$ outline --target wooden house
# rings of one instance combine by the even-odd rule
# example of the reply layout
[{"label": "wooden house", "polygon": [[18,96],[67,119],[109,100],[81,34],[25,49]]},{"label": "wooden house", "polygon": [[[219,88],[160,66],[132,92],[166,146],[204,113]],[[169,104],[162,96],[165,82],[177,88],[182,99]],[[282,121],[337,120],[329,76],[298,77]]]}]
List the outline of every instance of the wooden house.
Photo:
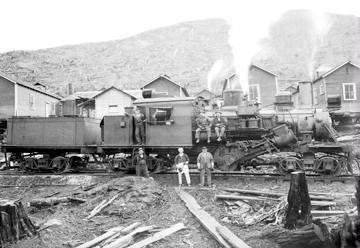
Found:
[{"label": "wooden house", "polygon": [[168,76],[166,75],[160,75],[160,76],[150,82],[146,84],[141,88],[142,90],[146,89],[151,90],[149,89],[156,91],[154,92],[163,93],[168,97],[189,97],[189,95],[186,88],[175,82]]},{"label": "wooden house", "polygon": [[333,68],[325,73],[320,75],[313,81],[312,86],[314,106],[323,110],[352,113],[356,112],[360,112],[359,105],[360,107],[360,67],[354,64],[350,60]]},{"label": "wooden house", "polygon": [[5,120],[10,117],[15,116],[26,116],[43,117],[47,117],[55,114],[55,104],[62,98],[54,94],[49,92],[40,87],[35,86],[31,84],[15,80],[4,74],[0,72],[0,120]]}]

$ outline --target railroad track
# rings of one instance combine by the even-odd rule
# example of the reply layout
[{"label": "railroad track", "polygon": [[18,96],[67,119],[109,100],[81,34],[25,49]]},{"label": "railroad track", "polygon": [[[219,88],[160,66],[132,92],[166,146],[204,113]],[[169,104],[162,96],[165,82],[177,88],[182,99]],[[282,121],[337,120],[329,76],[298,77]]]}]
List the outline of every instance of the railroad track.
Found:
[{"label": "railroad track", "polygon": [[[26,173],[18,171],[4,171],[0,172],[0,176],[75,176],[80,176],[78,175],[87,176],[95,176],[118,177],[122,177],[128,175],[134,175],[125,171],[113,172],[108,172],[105,170],[82,170],[84,171],[72,172],[57,173],[41,172],[26,172]],[[290,181],[290,175],[285,175],[277,173],[257,173],[251,172],[229,171],[213,171],[211,176],[218,177],[236,177],[243,180],[256,180],[265,181],[269,180],[286,181]],[[312,174],[308,174],[306,179],[310,182],[323,182],[327,183],[336,182],[342,182],[344,183],[353,182],[355,176],[351,175],[329,176]],[[174,170],[170,171],[158,173],[153,173],[153,175],[174,175],[178,173]],[[199,175],[199,171],[190,169],[190,175]]]}]

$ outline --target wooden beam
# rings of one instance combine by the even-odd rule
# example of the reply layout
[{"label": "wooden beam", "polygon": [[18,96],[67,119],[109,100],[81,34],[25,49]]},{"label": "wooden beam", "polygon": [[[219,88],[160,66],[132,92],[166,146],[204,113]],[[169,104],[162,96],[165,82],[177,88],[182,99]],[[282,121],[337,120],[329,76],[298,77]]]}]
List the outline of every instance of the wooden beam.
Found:
[{"label": "wooden beam", "polygon": [[[282,197],[286,195],[286,193],[276,192],[263,191],[249,190],[240,189],[228,188],[223,188],[222,190],[229,192],[239,193],[241,194],[260,195],[276,197]],[[322,200],[329,201],[334,200],[334,198],[330,196],[324,195],[312,195],[310,192],[310,199],[313,200]]]},{"label": "wooden beam", "polygon": [[230,248],[233,243],[237,244],[237,248],[251,248],[247,244],[235,235],[226,235],[231,238],[231,243],[225,240],[217,230],[217,229],[221,228],[222,231],[228,233],[226,234],[232,233],[231,231],[217,222],[214,218],[201,208],[201,207],[191,195],[181,190],[178,190],[177,193],[191,213],[197,218],[202,225],[222,246],[226,248]]},{"label": "wooden beam", "polygon": [[247,200],[264,201],[268,200],[273,201],[280,201],[282,200],[278,198],[260,197],[245,196],[231,195],[217,195],[216,194],[215,199],[232,200]]},{"label": "wooden beam", "polygon": [[127,248],[141,248],[146,246],[157,241],[166,237],[180,230],[185,228],[184,224],[182,223],[178,223],[168,228],[156,233],[152,236],[130,246]]}]

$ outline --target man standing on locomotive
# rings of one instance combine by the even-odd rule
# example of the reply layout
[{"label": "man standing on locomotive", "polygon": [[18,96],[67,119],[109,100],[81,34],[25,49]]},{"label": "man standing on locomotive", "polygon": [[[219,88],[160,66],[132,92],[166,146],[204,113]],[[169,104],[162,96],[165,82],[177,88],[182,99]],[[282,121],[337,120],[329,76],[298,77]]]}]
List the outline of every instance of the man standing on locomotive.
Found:
[{"label": "man standing on locomotive", "polygon": [[207,186],[210,187],[211,187],[211,169],[215,168],[214,167],[214,160],[212,154],[209,152],[208,152],[206,147],[202,147],[202,152],[198,155],[197,162],[198,169],[200,170],[200,186],[204,186],[205,180],[205,171],[207,175]]},{"label": "man standing on locomotive", "polygon": [[135,135],[138,145],[141,145],[145,143],[145,130],[144,123],[146,120],[145,116],[141,113],[139,108],[136,108],[133,116],[135,121]]},{"label": "man standing on locomotive", "polygon": [[143,148],[139,148],[138,150],[138,154],[134,157],[133,164],[135,164],[136,168],[136,175],[138,176],[142,176],[148,178],[149,178],[149,174],[147,164],[147,157],[145,153],[144,152]]},{"label": "man standing on locomotive", "polygon": [[218,112],[215,112],[215,117],[213,121],[213,123],[215,127],[215,132],[217,137],[217,141],[221,141],[224,137],[226,126],[226,120],[222,117],[221,116],[222,113],[220,111],[216,111]]},{"label": "man standing on locomotive", "polygon": [[188,155],[184,153],[184,150],[181,146],[178,150],[179,154],[176,156],[174,160],[178,174],[179,187],[183,186],[182,185],[182,174],[184,174],[188,186],[191,186],[188,163],[189,163],[189,159]]},{"label": "man standing on locomotive", "polygon": [[200,133],[202,130],[206,130],[207,134],[207,142],[210,143],[211,133],[211,122],[207,116],[206,117],[205,111],[203,111],[199,114],[201,115],[197,118],[196,119],[197,128],[195,133],[196,143],[199,143],[200,139]]}]

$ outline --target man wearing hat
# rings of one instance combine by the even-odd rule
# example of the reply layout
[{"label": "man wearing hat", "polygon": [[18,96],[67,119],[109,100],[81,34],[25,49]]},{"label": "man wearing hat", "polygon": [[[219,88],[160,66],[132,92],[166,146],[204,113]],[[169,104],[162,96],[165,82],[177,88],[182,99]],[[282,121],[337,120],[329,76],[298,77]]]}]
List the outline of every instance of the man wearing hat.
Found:
[{"label": "man wearing hat", "polygon": [[206,147],[202,147],[202,152],[198,155],[197,162],[198,169],[200,170],[200,186],[204,186],[205,180],[205,171],[207,175],[207,186],[211,187],[211,169],[215,168],[214,167],[214,160],[212,154],[209,152],[208,152]]},{"label": "man wearing hat", "polygon": [[213,123],[215,127],[215,132],[217,137],[217,141],[221,141],[224,137],[226,126],[226,120],[222,117],[221,116],[222,113],[220,111],[216,111],[218,112],[215,112],[215,118],[213,119]]},{"label": "man wearing hat", "polygon": [[206,130],[207,134],[207,142],[210,143],[211,133],[211,122],[207,116],[205,115],[205,111],[203,111],[199,114],[201,115],[197,118],[196,119],[197,128],[195,133],[196,143],[199,143],[200,139],[200,133],[202,130]]},{"label": "man wearing hat", "polygon": [[147,157],[145,153],[144,152],[143,148],[139,148],[138,150],[138,154],[134,157],[133,164],[135,164],[136,168],[136,175],[138,176],[142,176],[148,178],[149,178],[149,174],[147,164]]}]

